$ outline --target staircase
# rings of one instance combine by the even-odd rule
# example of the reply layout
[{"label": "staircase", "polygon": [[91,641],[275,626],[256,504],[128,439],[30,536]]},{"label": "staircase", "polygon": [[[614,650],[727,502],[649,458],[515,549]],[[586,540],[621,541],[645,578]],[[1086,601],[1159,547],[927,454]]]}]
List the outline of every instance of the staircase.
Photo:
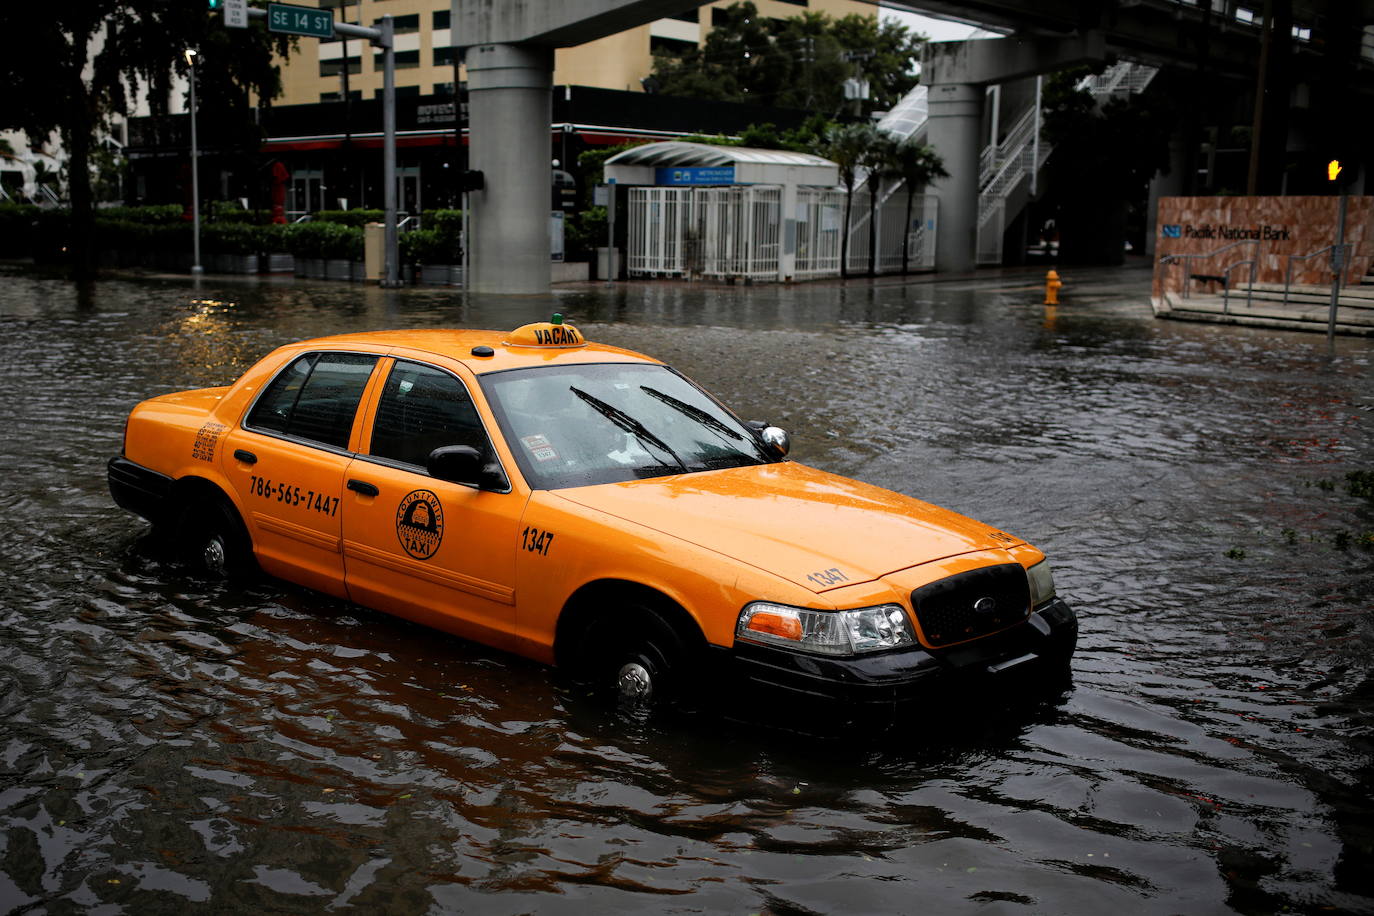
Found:
[{"label": "staircase", "polygon": [[[978,264],[994,264],[1002,261],[1002,237],[1007,221],[1017,215],[1031,197],[1032,175],[1038,175],[1053,149],[1043,138],[1038,139],[1040,112],[1032,105],[1016,119],[1000,141],[986,146],[980,154],[980,191],[978,205]],[[1085,77],[1077,88],[1091,93],[1099,105],[1111,99],[1144,92],[1158,71],[1154,67],[1129,61],[1121,61],[1109,67],[1101,74]],[[919,84],[876,124],[879,129],[901,138],[913,137],[923,141],[928,127],[928,87]],[[900,188],[900,182],[885,191],[879,201],[884,201]],[[857,185],[862,186],[869,176],[861,172]]]},{"label": "staircase", "polygon": [[[1292,285],[1286,293],[1282,283],[1238,284],[1229,290],[1199,293],[1195,291],[1187,299],[1174,292],[1166,293],[1162,301],[1155,300],[1156,316],[1163,318],[1311,331],[1325,333],[1329,322],[1331,294],[1330,286]],[[1337,301],[1336,334],[1374,337],[1374,275],[1365,275],[1360,283],[1342,287]]]}]

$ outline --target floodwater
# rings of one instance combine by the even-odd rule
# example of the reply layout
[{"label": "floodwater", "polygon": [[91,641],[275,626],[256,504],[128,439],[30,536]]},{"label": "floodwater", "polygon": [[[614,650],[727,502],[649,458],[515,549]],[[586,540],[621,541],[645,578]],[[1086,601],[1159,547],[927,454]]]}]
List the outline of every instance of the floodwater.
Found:
[{"label": "floodwater", "polygon": [[[1329,362],[1323,336],[1162,322],[1150,318],[1143,271],[1065,272],[1065,305],[1047,314],[1032,275],[1010,273],[969,282],[793,287],[588,286],[547,297],[472,299],[433,289],[393,293],[333,284],[114,279],[80,299],[68,284],[1,272],[0,519],[0,912],[725,913],[1305,913],[1374,911],[1374,549],[1374,503],[1350,490],[1346,474],[1374,471],[1374,342],[1341,340]],[[278,343],[328,333],[401,326],[509,327],[562,310],[591,337],[663,356],[742,413],[789,427],[796,459],[918,496],[1022,535],[1047,551],[1083,626],[1071,687],[1042,702],[984,701],[942,718],[950,697],[887,734],[775,731],[745,695],[731,717],[646,718],[590,703],[548,669],[270,580],[241,588],[199,583],[143,546],[146,524],[111,504],[103,463],[119,449],[125,412],[146,395],[227,382]]]}]

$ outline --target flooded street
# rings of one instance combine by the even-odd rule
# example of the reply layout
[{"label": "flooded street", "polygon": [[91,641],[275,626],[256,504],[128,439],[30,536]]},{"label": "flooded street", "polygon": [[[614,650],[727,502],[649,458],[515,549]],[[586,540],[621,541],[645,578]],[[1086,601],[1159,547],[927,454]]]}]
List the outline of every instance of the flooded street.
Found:
[{"label": "flooded street", "polygon": [[[1331,361],[1322,335],[1155,321],[1145,271],[1065,271],[1064,306],[1047,313],[1033,273],[959,282],[801,287],[585,286],[545,297],[463,298],[446,290],[381,291],[342,284],[112,279],[81,301],[69,284],[0,268],[0,344],[6,381],[0,416],[0,760],[0,913],[312,912],[407,913],[1296,913],[1374,912],[1374,340],[1339,340]],[[646,719],[589,702],[548,669],[273,580],[238,588],[200,582],[145,548],[146,523],[112,504],[105,478],[129,408],[148,395],[228,383],[279,343],[326,334],[394,327],[512,327],[562,311],[591,339],[649,352],[682,370],[746,418],[765,418],[791,431],[794,459],[925,499],[1022,536],[1046,551],[1082,625],[1072,687],[1048,703],[990,699],[952,717],[943,705],[887,734],[804,735],[768,729],[769,714],[741,695],[735,716]]]}]

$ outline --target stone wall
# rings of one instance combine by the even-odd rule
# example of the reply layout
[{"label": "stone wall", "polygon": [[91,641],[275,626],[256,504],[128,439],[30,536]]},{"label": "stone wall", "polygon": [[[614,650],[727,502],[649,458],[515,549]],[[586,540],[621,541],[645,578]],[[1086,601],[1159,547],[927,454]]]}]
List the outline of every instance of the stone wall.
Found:
[{"label": "stone wall", "polygon": [[[1294,196],[1286,197],[1168,197],[1159,199],[1156,256],[1217,254],[1191,260],[1193,275],[1221,276],[1228,266],[1257,256],[1257,282],[1283,284],[1291,255],[1306,255],[1335,243],[1339,199],[1334,196]],[[1374,262],[1374,197],[1349,197],[1344,241],[1352,247],[1352,260],[1345,271],[1345,283],[1358,283]],[[1329,256],[1325,254],[1293,263],[1292,283],[1330,286]],[[1186,267],[1181,263],[1161,264],[1157,259],[1154,280],[1154,296],[1182,291]],[[1248,267],[1236,267],[1230,274],[1233,285],[1248,280]]]}]

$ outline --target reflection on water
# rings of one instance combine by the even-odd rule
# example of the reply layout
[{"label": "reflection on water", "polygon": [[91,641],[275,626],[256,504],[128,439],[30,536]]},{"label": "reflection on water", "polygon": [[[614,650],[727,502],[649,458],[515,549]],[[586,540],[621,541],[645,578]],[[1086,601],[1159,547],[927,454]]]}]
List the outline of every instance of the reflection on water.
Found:
[{"label": "reflection on water", "polygon": [[[1371,558],[1359,539],[1374,529],[1371,505],[1345,491],[1344,474],[1371,467],[1371,346],[1344,340],[1328,364],[1322,337],[1154,322],[1143,305],[1144,276],[1070,276],[1065,303],[1052,315],[1018,282],[702,290],[667,284],[464,301],[448,291],[388,291],[327,284],[108,280],[84,304],[67,284],[0,274],[0,344],[6,376],[0,462],[10,482],[0,501],[0,910],[211,911],[758,912],[964,911],[1091,912],[1361,911],[1372,908]],[[762,730],[743,696],[738,719],[645,720],[590,704],[545,669],[269,580],[242,590],[193,582],[141,545],[142,523],[112,506],[103,479],[129,406],[148,394],[228,382],[274,345],[307,336],[401,326],[510,327],[561,310],[593,338],[663,356],[741,412],[789,427],[796,459],[913,494],[1026,536],[1051,554],[1060,588],[1083,613],[1073,687],[1047,703],[937,698],[939,708],[887,736],[809,737]]]}]

